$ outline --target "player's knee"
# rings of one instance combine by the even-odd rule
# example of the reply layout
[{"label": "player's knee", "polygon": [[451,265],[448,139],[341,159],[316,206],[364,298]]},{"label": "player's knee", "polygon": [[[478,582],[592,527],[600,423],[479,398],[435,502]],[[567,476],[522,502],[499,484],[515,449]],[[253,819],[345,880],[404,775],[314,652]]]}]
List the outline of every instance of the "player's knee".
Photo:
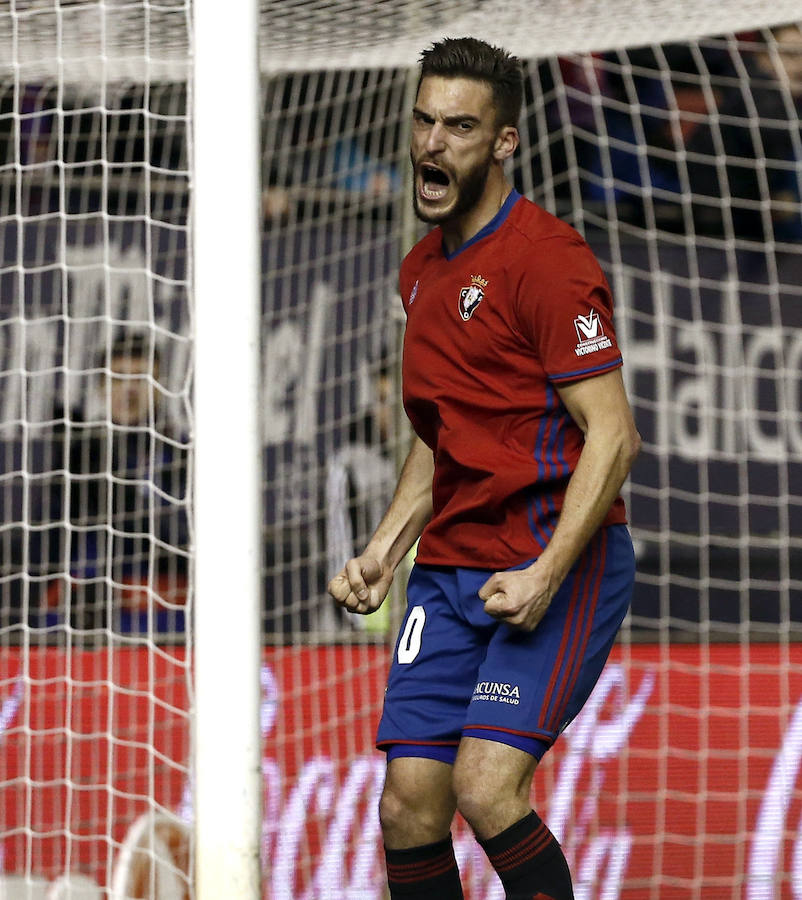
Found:
[{"label": "player's knee", "polygon": [[379,820],[386,844],[388,836],[392,836],[399,831],[404,820],[407,803],[402,795],[390,784],[385,784],[379,803]]},{"label": "player's knee", "polygon": [[448,834],[454,810],[453,805],[449,806],[438,801],[436,794],[419,790],[413,785],[388,780],[385,784],[379,803],[379,818],[384,842],[387,846],[396,847],[416,846],[437,841]]},{"label": "player's knee", "polygon": [[485,824],[494,806],[502,799],[499,795],[494,793],[487,783],[482,783],[475,778],[458,778],[455,771],[455,789],[457,800],[457,809],[469,825],[477,832],[485,832]]},{"label": "player's knee", "polygon": [[384,843],[390,847],[415,846],[414,835],[425,827],[426,810],[412,797],[392,785],[385,785],[379,804],[379,817]]},{"label": "player's knee", "polygon": [[479,836],[488,837],[497,833],[527,812],[529,808],[529,780],[521,773],[503,766],[485,764],[483,759],[466,755],[455,764],[453,783],[457,808],[465,820]]}]

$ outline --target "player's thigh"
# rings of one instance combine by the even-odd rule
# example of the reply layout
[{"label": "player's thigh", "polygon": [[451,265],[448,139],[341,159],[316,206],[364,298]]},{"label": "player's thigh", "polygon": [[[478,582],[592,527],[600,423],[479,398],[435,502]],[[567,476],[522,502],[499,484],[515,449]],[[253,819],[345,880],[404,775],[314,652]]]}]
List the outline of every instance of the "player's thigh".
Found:
[{"label": "player's thigh", "polygon": [[630,602],[634,569],[632,545],[626,526],[616,525],[599,530],[563,583],[537,628],[532,633],[501,626],[491,641],[479,672],[478,682],[467,711],[463,736],[489,739],[509,744],[539,759],[583,706],[598,679]]},{"label": "player's thigh", "polygon": [[397,756],[426,756],[452,764],[460,740],[466,708],[474,691],[478,671],[498,623],[484,613],[479,623],[466,614],[465,606],[482,608],[477,592],[488,575],[481,573],[466,585],[464,576],[454,569],[416,566],[409,580],[407,613],[401,627],[388,678],[383,711],[377,734],[377,746],[387,751],[391,759]]},{"label": "player's thigh", "polygon": [[385,845],[391,848],[398,849],[432,843],[447,836],[456,807],[456,801],[452,780],[452,765],[438,760],[422,757],[397,757],[389,761],[380,806],[380,817]]},{"label": "player's thigh", "polygon": [[454,790],[459,808],[467,810],[468,806],[491,807],[509,801],[522,801],[528,805],[532,780],[538,761],[533,755],[516,747],[491,739],[463,737],[454,766],[453,779]]}]

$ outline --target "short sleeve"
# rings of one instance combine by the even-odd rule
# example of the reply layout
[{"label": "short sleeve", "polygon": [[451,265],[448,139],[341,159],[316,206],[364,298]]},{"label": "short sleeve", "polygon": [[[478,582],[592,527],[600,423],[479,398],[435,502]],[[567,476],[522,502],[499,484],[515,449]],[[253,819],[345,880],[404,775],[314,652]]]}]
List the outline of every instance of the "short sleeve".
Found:
[{"label": "short sleeve", "polygon": [[614,329],[612,296],[603,273],[589,246],[577,235],[575,239],[562,236],[538,242],[533,253],[522,263],[516,291],[518,325],[522,334],[532,345],[549,380],[554,383],[567,382],[597,375],[621,366],[622,360]]}]

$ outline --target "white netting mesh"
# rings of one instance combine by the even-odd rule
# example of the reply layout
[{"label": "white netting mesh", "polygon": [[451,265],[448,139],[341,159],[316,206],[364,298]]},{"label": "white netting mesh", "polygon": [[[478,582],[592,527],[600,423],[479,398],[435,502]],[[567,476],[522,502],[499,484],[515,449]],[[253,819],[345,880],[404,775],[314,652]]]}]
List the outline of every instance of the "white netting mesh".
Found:
[{"label": "white netting mesh", "polygon": [[[639,0],[602,6],[595,0],[575,0],[566,15],[566,4],[560,0],[543,0],[537,3],[503,0],[336,0],[265,0],[261,4],[260,29],[261,63],[265,72],[325,69],[335,67],[406,67],[427,44],[446,35],[476,34],[525,58],[680,41],[727,31],[733,32],[795,20],[801,14],[796,0],[779,0],[769,7],[761,0],[707,4],[666,0]],[[0,5],[0,72],[16,69],[28,80],[55,74],[65,83],[93,80],[180,80],[189,76],[191,8],[187,0],[4,0]]]},{"label": "white netting mesh", "polygon": [[393,0],[338,0],[328,3],[276,0],[262,3],[263,65],[267,70],[328,68],[332,66],[377,67],[407,66],[432,41],[445,36],[475,35],[505,47],[524,58],[544,57],[567,52],[599,51],[657,42],[663,43],[716,34],[723,28],[734,31],[795,20],[801,12],[795,2],[775,3],[769,8],[761,1],[715,4],[683,3],[666,0],[600,4],[594,0],[577,0],[568,5],[558,0],[542,0],[536,3],[501,0],[412,0],[400,3]]},{"label": "white netting mesh", "polygon": [[[473,33],[509,47],[527,63],[521,148],[509,173],[517,188],[581,229],[600,258],[614,288],[627,382],[645,445],[627,492],[640,567],[631,618],[593,704],[540,766],[536,803],[568,850],[578,895],[639,899],[668,897],[802,896],[796,830],[802,799],[794,786],[802,732],[795,710],[802,687],[802,497],[800,111],[802,50],[797,32],[768,29],[799,16],[798,2],[719,3],[309,2],[278,0],[261,5],[265,526],[265,856],[274,897],[326,896],[332,885],[364,898],[382,896],[375,803],[382,768],[371,747],[396,610],[355,624],[333,614],[324,583],[344,554],[361,546],[388,496],[403,428],[396,384],[400,330],[394,274],[413,233],[405,189],[409,92],[419,51],[441,35]],[[107,887],[157,878],[145,862],[152,851],[187,869],[186,823],[191,820],[186,603],[191,604],[191,297],[188,273],[192,172],[187,136],[192,123],[192,6],[186,2],[17,2],[0,2],[0,720],[5,744],[0,779],[3,886],[16,889],[14,878],[87,878]],[[499,895],[469,833],[457,830],[457,852],[471,900]],[[129,382],[145,388],[146,421],[134,427],[115,420],[111,391]],[[118,372],[110,352],[121,335],[143,342],[148,371]],[[121,440],[137,452],[138,468],[117,469]],[[237,125],[220,109],[237,166]],[[136,515],[119,517],[114,497],[129,498]],[[220,424],[237,440],[236,421]]]},{"label": "white netting mesh", "polygon": [[[0,432],[2,528],[0,532],[0,693],[4,750],[0,774],[2,896],[52,896],[93,896],[110,885],[118,850],[134,822],[148,810],[175,819],[189,770],[189,656],[185,642],[191,567],[189,372],[187,89],[187,5],[138,12],[121,29],[113,8],[105,4],[5,3],[0,8]],[[169,35],[172,11],[184,20],[184,42],[148,42],[146,22]],[[180,871],[188,872],[187,848],[178,822],[157,846],[174,848]],[[153,59],[177,46],[182,65],[169,82]]]}]

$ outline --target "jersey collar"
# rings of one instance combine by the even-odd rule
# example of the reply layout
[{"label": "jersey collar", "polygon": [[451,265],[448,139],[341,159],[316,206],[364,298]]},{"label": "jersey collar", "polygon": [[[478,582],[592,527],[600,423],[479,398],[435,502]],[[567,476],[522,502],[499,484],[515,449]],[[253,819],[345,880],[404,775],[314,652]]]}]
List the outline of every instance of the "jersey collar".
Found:
[{"label": "jersey collar", "polygon": [[467,241],[453,252],[449,254],[444,247],[442,248],[445,259],[450,261],[462,252],[474,244],[496,231],[506,220],[512,208],[521,195],[513,188],[496,215],[479,231]]}]

